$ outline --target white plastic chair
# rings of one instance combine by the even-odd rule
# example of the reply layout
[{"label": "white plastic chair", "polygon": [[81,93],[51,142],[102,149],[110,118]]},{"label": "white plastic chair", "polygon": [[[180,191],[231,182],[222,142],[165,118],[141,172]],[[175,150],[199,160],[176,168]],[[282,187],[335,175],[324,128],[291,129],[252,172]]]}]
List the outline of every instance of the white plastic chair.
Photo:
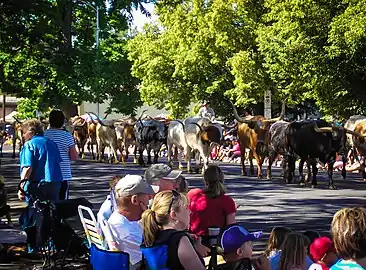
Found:
[{"label": "white plastic chair", "polygon": [[101,229],[106,243],[107,243],[109,252],[110,251],[119,251],[119,249],[117,243],[114,238],[110,228],[109,224],[107,220],[103,218],[99,220],[99,225]]},{"label": "white plastic chair", "polygon": [[[92,211],[89,207],[84,207],[86,206],[79,205],[78,207],[78,211],[81,222],[83,224],[84,230],[90,246],[94,244],[100,249],[106,250],[106,246],[104,242],[103,236],[98,228],[97,222],[94,215]],[[88,218],[83,214],[87,213],[89,217]]]}]

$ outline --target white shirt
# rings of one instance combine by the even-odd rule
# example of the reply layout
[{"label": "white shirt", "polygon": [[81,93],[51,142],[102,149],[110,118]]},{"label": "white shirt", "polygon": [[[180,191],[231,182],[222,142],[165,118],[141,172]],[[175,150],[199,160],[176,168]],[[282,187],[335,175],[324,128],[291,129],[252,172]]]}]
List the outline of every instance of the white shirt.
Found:
[{"label": "white shirt", "polygon": [[101,206],[101,207],[97,214],[98,221],[99,223],[101,219],[109,220],[109,219],[113,212],[112,207],[113,209],[111,200],[110,195],[108,195],[106,200],[105,200]]},{"label": "white shirt", "polygon": [[108,221],[115,241],[117,242],[118,248],[120,250],[126,252],[130,254],[130,264],[134,265],[142,260],[142,254],[140,250],[140,246],[142,242],[142,229],[137,221],[130,221],[124,216],[120,214],[116,211],[114,211]]},{"label": "white shirt", "polygon": [[200,117],[204,117],[207,118],[211,120],[213,120],[215,116],[214,110],[213,109],[209,107],[210,108],[206,108],[204,105],[203,107],[201,107],[198,113],[199,118]]}]

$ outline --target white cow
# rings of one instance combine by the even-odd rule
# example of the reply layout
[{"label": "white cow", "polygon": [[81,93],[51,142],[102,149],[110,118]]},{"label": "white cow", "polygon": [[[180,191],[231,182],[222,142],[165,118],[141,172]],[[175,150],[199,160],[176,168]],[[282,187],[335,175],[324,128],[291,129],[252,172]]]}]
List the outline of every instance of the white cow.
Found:
[{"label": "white cow", "polygon": [[186,141],[184,129],[184,124],[182,121],[178,120],[175,120],[171,121],[168,127],[167,146],[168,165],[172,167],[173,163],[172,162],[172,150],[173,144],[179,151],[178,150],[178,155],[179,169],[183,169],[182,160],[182,158],[183,152],[186,156],[187,152],[188,145]]}]

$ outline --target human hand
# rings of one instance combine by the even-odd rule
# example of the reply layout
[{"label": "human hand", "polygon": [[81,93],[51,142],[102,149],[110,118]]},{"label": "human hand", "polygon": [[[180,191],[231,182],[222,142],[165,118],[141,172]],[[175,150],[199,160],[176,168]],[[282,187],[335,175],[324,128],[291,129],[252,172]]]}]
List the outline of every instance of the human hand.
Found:
[{"label": "human hand", "polygon": [[270,265],[269,260],[265,255],[260,255],[262,256],[252,259],[252,264],[255,270],[268,270],[270,269]]},{"label": "human hand", "polygon": [[202,239],[201,237],[200,238],[199,236],[195,242],[195,247],[198,253],[203,257],[209,256],[208,255],[211,250],[207,247],[201,243]]},{"label": "human hand", "polygon": [[17,194],[18,195],[18,199],[24,201],[25,200],[25,196],[23,192],[19,190]]}]

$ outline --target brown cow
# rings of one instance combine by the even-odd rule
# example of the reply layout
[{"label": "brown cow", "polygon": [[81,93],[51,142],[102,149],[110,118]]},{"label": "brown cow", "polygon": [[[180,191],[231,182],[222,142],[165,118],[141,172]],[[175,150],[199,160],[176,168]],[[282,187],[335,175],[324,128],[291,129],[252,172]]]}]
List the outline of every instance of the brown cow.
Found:
[{"label": "brown cow", "polygon": [[13,134],[12,141],[13,151],[12,158],[15,158],[15,152],[17,140],[19,140],[19,154],[21,151],[22,147],[24,143],[22,128],[22,122],[16,118],[14,117],[13,117],[16,121],[12,124]]},{"label": "brown cow", "polygon": [[366,118],[365,120],[359,121],[355,126],[353,131],[357,134],[361,134],[361,136],[357,136],[353,135],[352,140],[353,144],[357,151],[359,156],[361,156],[360,163],[360,171],[362,174],[363,180],[366,181],[366,174],[365,170],[366,168],[365,164],[366,162],[366,137],[365,139],[366,133]]},{"label": "brown cow", "polygon": [[88,137],[87,148],[89,152],[91,152],[93,160],[97,158],[98,159],[99,157],[97,152],[97,157],[95,157],[94,150],[94,145],[96,146],[96,150],[98,153],[98,145],[97,141],[96,130],[97,124],[93,123],[88,123],[87,130]]},{"label": "brown cow", "polygon": [[[250,149],[249,157],[250,165],[250,174],[254,174],[254,168],[252,160],[253,156],[257,163],[258,174],[257,174],[258,178],[262,178],[262,165],[265,157],[267,153],[268,137],[268,132],[271,124],[284,118],[285,100],[282,105],[282,109],[280,117],[273,119],[266,120],[262,115],[252,116],[240,117],[233,103],[231,102],[233,109],[235,119],[239,122],[238,125],[238,135],[241,154],[242,175],[246,176],[245,157],[245,153],[246,149]],[[267,170],[267,174],[269,173]]]},{"label": "brown cow", "polygon": [[86,121],[83,118],[79,117],[74,117],[76,118],[72,119],[73,135],[75,141],[78,148],[79,156],[81,158],[85,158],[84,149],[88,136],[88,129]]}]

